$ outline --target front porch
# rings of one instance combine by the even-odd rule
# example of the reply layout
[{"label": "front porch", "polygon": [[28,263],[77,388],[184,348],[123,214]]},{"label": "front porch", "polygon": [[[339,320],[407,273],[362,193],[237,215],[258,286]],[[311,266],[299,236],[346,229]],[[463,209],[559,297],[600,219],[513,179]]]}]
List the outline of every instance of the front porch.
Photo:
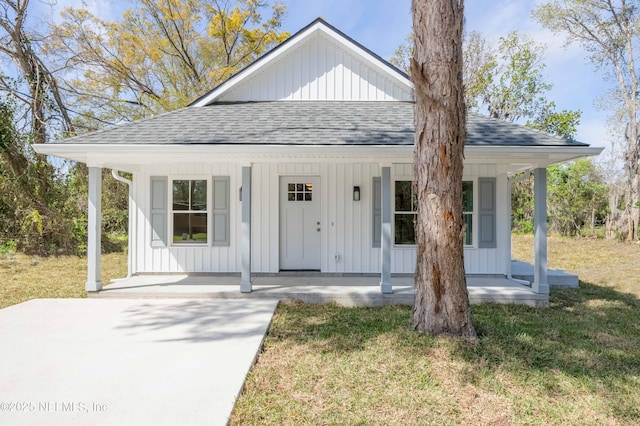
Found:
[{"label": "front porch", "polygon": [[[377,306],[391,304],[413,305],[414,301],[414,283],[412,277],[404,276],[393,277],[393,293],[380,293],[380,276],[330,276],[322,274],[295,276],[288,275],[254,276],[252,280],[252,293],[242,293],[238,292],[238,275],[185,275],[138,275],[115,281],[104,287],[101,291],[88,293],[89,297],[114,298],[192,298],[229,299],[252,298],[275,299],[286,301],[298,300],[310,303],[324,303],[333,302],[346,306]],[[535,307],[546,307],[549,303],[549,295],[534,292],[531,288],[502,276],[468,276],[467,280],[470,302],[474,304],[488,302],[522,304]]]}]

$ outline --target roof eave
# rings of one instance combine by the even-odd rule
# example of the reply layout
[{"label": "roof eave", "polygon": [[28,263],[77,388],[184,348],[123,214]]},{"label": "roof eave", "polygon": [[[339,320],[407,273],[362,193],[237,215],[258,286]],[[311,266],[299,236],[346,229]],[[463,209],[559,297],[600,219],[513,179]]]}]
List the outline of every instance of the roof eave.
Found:
[{"label": "roof eave", "polygon": [[[130,171],[141,165],[162,162],[183,162],[203,161],[207,155],[216,155],[210,161],[248,162],[275,161],[294,159],[303,161],[340,160],[350,161],[354,159],[385,163],[399,162],[404,163],[413,162],[414,145],[254,145],[178,145],[174,144],[160,145],[136,144],[37,144],[33,147],[39,154],[55,156],[85,163],[89,166],[116,168]],[[523,169],[542,167],[600,154],[604,148],[583,146],[481,146],[467,145],[465,149],[465,164],[511,164]]]}]

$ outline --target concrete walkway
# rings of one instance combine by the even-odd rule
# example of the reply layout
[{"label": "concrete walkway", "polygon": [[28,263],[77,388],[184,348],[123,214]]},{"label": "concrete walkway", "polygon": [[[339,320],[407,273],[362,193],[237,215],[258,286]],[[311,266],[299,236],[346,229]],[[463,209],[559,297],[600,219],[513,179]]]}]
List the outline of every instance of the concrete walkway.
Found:
[{"label": "concrete walkway", "polygon": [[277,300],[169,300],[37,299],[0,310],[0,425],[224,425],[259,349],[277,304]]}]

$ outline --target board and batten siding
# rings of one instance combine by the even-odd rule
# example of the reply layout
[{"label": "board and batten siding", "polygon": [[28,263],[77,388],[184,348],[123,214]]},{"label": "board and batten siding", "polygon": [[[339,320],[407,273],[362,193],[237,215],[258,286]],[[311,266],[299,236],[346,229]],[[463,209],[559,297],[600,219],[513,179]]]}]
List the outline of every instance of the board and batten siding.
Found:
[{"label": "board and batten siding", "polygon": [[[241,220],[240,215],[241,204],[237,195],[241,180],[241,167],[234,164],[205,163],[191,164],[154,165],[135,174],[133,185],[134,196],[136,200],[136,239],[133,272],[138,273],[218,272],[238,272],[241,258],[240,247],[237,241],[240,232]],[[148,219],[151,199],[149,188],[151,176],[168,176],[170,189],[171,180],[176,178],[189,179],[210,178],[214,176],[229,176],[230,196],[229,217],[231,245],[222,247],[208,245],[196,246],[172,246],[170,242],[172,235],[168,234],[168,244],[164,247],[151,247],[151,225]],[[208,201],[211,206],[211,179],[208,186]],[[209,227],[212,227],[211,216],[213,212],[208,210]],[[170,215],[170,198],[168,214]]]},{"label": "board and batten siding", "polygon": [[[136,213],[137,229],[134,259],[134,273],[239,272],[241,268],[241,248],[239,242],[241,219],[241,203],[238,195],[241,182],[241,166],[233,163],[156,165],[136,174],[133,185]],[[281,176],[320,176],[321,183],[321,271],[329,273],[380,273],[380,249],[373,244],[372,232],[373,222],[373,178],[382,174],[378,163],[353,163],[267,162],[252,164],[252,272],[277,273],[279,269],[279,215],[280,203],[279,184]],[[221,247],[213,246],[181,246],[151,247],[151,226],[148,218],[150,206],[150,176],[168,176],[169,180],[177,178],[198,178],[216,176],[229,176],[230,198],[230,245]],[[497,226],[498,249],[465,248],[465,266],[468,274],[506,274],[505,248],[502,242],[506,240],[508,229],[504,226]],[[417,252],[414,246],[393,246],[392,251],[392,273],[414,273]],[[499,174],[496,183],[497,224],[509,223],[506,213],[506,176]],[[494,166],[469,165],[465,167],[465,179],[474,181],[474,206],[478,205],[477,177],[491,176],[498,171]],[[392,190],[394,180],[412,180],[413,164],[395,164],[392,168]],[[361,201],[353,201],[353,186],[360,186]]]},{"label": "board and batten siding", "polygon": [[412,100],[412,93],[370,65],[359,59],[325,35],[320,34],[310,39],[276,62],[267,66],[250,79],[220,98],[220,102],[241,101],[308,100],[317,100],[408,101]]},{"label": "board and batten siding", "polygon": [[[279,209],[280,205],[279,182],[281,176],[319,176],[321,180],[321,271],[333,273],[349,272],[356,273],[380,272],[380,249],[372,247],[371,229],[372,225],[372,179],[380,173],[378,164],[366,163],[358,164],[336,163],[257,163],[252,166],[252,268],[254,272],[279,272]],[[353,201],[353,186],[361,186],[361,201]]]}]

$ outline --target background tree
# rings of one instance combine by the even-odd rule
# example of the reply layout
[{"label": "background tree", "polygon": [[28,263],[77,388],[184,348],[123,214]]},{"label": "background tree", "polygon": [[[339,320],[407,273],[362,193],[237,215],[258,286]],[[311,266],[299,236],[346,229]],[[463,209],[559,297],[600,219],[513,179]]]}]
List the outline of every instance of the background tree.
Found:
[{"label": "background tree", "polygon": [[413,30],[416,45],[410,73],[415,87],[415,170],[418,204],[416,224],[417,264],[415,277],[416,289],[412,326],[422,332],[463,336],[475,336],[468,296],[463,258],[462,180],[464,143],[466,136],[466,117],[462,79],[462,46],[463,0],[412,0]]},{"label": "background tree", "polygon": [[53,138],[73,131],[73,126],[56,80],[43,59],[41,47],[44,36],[27,26],[29,0],[15,2],[5,1],[0,3],[0,57],[8,64],[14,63],[14,78],[0,74],[0,188],[0,222],[2,226],[0,233],[0,245],[9,241],[16,242],[21,250],[40,253],[70,249],[73,245],[72,227],[68,209],[73,207],[73,200],[68,198],[68,190],[60,185],[60,176],[44,157],[36,156],[31,148],[31,143],[44,143]]},{"label": "background tree", "polygon": [[588,223],[593,236],[595,230],[596,222],[603,220],[606,214],[607,200],[607,189],[597,168],[590,159],[581,159],[574,162],[551,167],[548,174],[549,215],[550,229],[562,235],[579,235],[582,228]]},{"label": "background tree", "polygon": [[[288,36],[278,30],[285,7],[267,0],[139,0],[116,22],[103,21],[82,9],[66,9],[61,24],[50,28],[29,24],[29,0],[17,1],[0,1],[0,59],[13,66],[8,72],[13,78],[0,74],[0,243],[16,243],[21,250],[42,253],[82,251],[86,236],[86,167],[67,163],[58,170],[31,149],[31,143],[42,143],[68,135],[143,117],[184,106]],[[111,179],[110,171],[104,169],[103,224],[106,232],[126,232],[127,187]],[[271,11],[268,19],[261,18],[264,11]],[[102,239],[109,246],[109,238]]]},{"label": "background tree", "polygon": [[[463,77],[466,107],[469,111],[482,112],[495,118],[511,122],[524,122],[527,126],[548,132],[569,139],[575,136],[581,115],[580,111],[556,110],[555,103],[547,99],[547,92],[553,87],[543,76],[546,47],[517,32],[510,32],[506,37],[501,37],[495,47],[491,46],[479,32],[471,32],[463,38]],[[517,181],[513,184],[512,199],[512,220],[513,228],[516,232],[533,233],[533,180],[529,177]],[[399,47],[391,60],[396,66],[405,69],[409,61],[408,55],[413,52],[413,37],[409,36],[405,44]],[[563,217],[571,217],[571,211],[562,211]],[[568,229],[552,224],[552,229]],[[555,172],[552,166],[550,174]]]},{"label": "background tree", "polygon": [[624,141],[623,160],[626,184],[624,199],[624,209],[618,217],[613,216],[617,209],[617,205],[611,205],[612,220],[615,228],[624,229],[628,240],[637,240],[640,223],[640,121],[638,115],[638,101],[640,96],[635,61],[638,38],[640,34],[640,5],[638,1],[584,0],[566,0],[550,2],[540,5],[534,10],[533,15],[543,26],[557,33],[566,34],[568,42],[578,42],[584,47],[594,65],[605,72],[605,76],[618,84],[610,100],[617,106],[617,112],[624,125]]},{"label": "background tree", "polygon": [[[107,123],[130,121],[186,106],[263,53],[288,37],[288,33],[278,31],[285,8],[278,3],[271,4],[265,0],[136,0],[133,7],[125,11],[119,21],[111,22],[100,19],[84,9],[68,8],[62,13],[63,23],[52,27],[52,37],[47,45],[48,53],[55,55],[61,70],[62,88],[76,110],[83,112],[85,128],[92,129]],[[268,10],[272,14],[263,20],[262,13]]]}]

